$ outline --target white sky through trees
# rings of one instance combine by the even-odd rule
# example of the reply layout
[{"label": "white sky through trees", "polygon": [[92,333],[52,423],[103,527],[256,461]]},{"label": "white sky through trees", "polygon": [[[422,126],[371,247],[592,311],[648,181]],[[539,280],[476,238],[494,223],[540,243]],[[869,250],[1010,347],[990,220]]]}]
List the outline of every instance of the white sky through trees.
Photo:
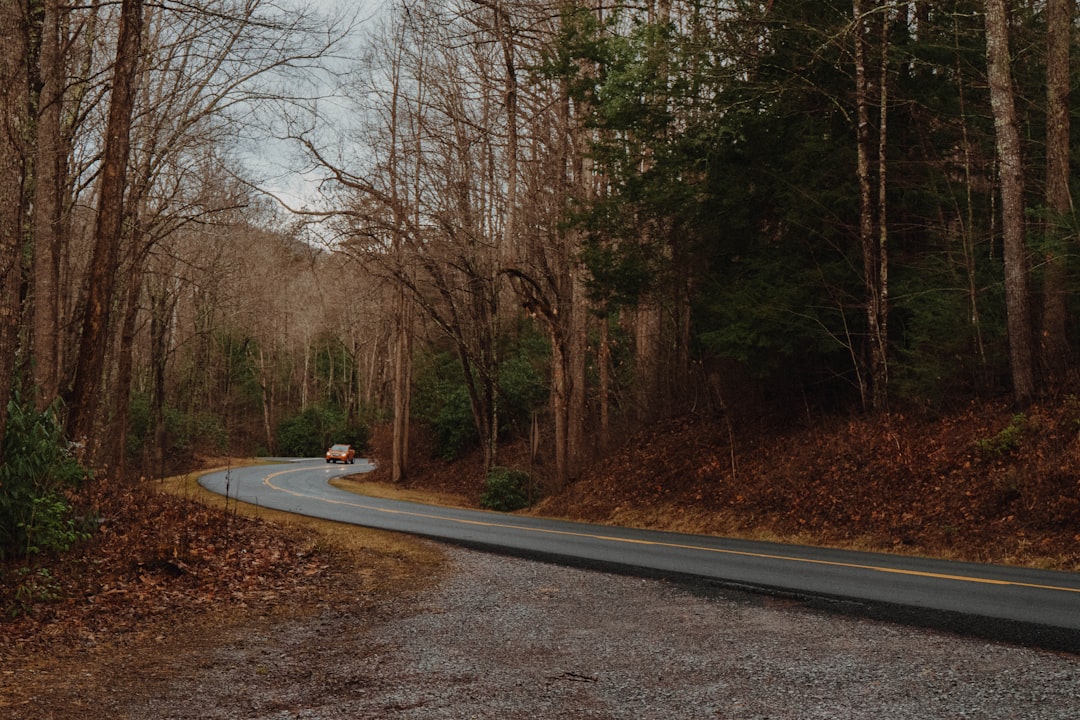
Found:
[{"label": "white sky through trees", "polygon": [[325,172],[313,166],[311,158],[291,136],[300,132],[313,139],[333,157],[343,152],[352,119],[344,82],[346,75],[354,69],[372,23],[386,5],[385,0],[286,0],[280,5],[286,12],[291,7],[310,16],[314,42],[332,36],[336,38],[333,49],[319,60],[318,66],[304,69],[288,68],[278,75],[277,81],[283,89],[281,100],[253,109],[252,128],[243,135],[238,154],[248,181],[289,208],[299,210],[321,208],[324,203],[319,186],[326,177]]}]

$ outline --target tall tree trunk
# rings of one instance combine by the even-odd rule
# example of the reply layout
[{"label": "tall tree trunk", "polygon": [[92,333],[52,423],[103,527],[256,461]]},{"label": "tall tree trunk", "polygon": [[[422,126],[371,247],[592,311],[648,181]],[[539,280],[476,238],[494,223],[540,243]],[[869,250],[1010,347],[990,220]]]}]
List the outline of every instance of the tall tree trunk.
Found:
[{"label": "tall tree trunk", "polygon": [[59,391],[59,269],[63,239],[64,188],[66,184],[67,153],[62,137],[62,105],[65,76],[60,46],[61,12],[59,0],[45,0],[41,34],[41,46],[38,65],[41,88],[39,92],[34,170],[35,174],[32,227],[33,231],[33,311],[32,337],[34,361],[35,404],[39,410],[51,403]]},{"label": "tall tree trunk", "polygon": [[133,378],[134,359],[133,354],[140,305],[139,301],[142,289],[143,257],[133,257],[131,271],[126,275],[127,293],[124,309],[118,358],[115,391],[112,395],[114,405],[112,411],[110,421],[108,463],[117,478],[125,478],[127,471],[127,441],[129,417],[130,395]]},{"label": "tall tree trunk", "polygon": [[395,324],[394,347],[392,461],[392,482],[401,483],[407,478],[409,466],[409,438],[412,374],[412,304],[405,288],[398,288]]},{"label": "tall tree trunk", "polygon": [[599,377],[598,385],[600,423],[599,434],[599,449],[602,454],[606,453],[610,447],[610,377],[611,347],[609,333],[610,318],[605,313],[600,319],[600,331],[598,355],[597,361]]},{"label": "tall tree trunk", "polygon": [[661,333],[661,307],[655,299],[647,297],[641,300],[633,312],[634,354],[634,366],[635,374],[634,397],[635,420],[642,426],[656,420],[660,413],[658,412],[659,394],[657,390],[661,364],[658,359]]},{"label": "tall tree trunk", "polygon": [[116,280],[116,272],[120,251],[130,134],[143,26],[142,9],[144,0],[122,0],[117,49],[100,180],[99,200],[87,289],[87,302],[82,324],[82,334],[74,381],[69,402],[69,435],[77,441],[88,439],[92,433],[108,340],[108,327]]},{"label": "tall tree trunk", "polygon": [[585,271],[571,258],[570,281],[570,308],[568,348],[568,367],[569,391],[567,414],[567,481],[578,480],[587,458],[586,421],[586,382],[588,318],[587,292],[583,276]]},{"label": "tall tree trunk", "polygon": [[[864,405],[876,412],[885,411],[887,398],[886,321],[887,272],[885,263],[884,244],[885,228],[875,235],[875,209],[872,188],[871,160],[873,143],[870,116],[870,85],[867,73],[866,31],[867,19],[862,0],[853,0],[854,26],[854,59],[856,80],[857,142],[857,171],[860,209],[859,240],[862,252],[866,303],[867,337],[870,359],[869,388],[862,387]],[[883,127],[885,108],[883,104],[880,110],[882,119],[879,125]],[[879,156],[879,170],[883,170],[883,163]],[[879,189],[882,204],[884,191]],[[877,207],[878,214],[884,209]]]},{"label": "tall tree trunk", "polygon": [[979,293],[979,285],[976,266],[976,253],[973,239],[975,224],[974,179],[974,163],[972,147],[968,129],[968,115],[965,98],[966,94],[963,69],[963,64],[957,51],[955,72],[963,153],[964,201],[962,207],[957,209],[957,219],[961,227],[960,237],[963,253],[969,316],[980,369],[988,366],[982,330],[981,314],[978,301]]},{"label": "tall tree trunk", "polygon": [[1049,386],[1059,386],[1064,380],[1069,363],[1069,347],[1066,332],[1066,261],[1070,253],[1070,231],[1073,208],[1069,189],[1070,173],[1070,121],[1069,114],[1070,52],[1073,0],[1047,0],[1046,96],[1047,100],[1047,133],[1046,200],[1050,215],[1046,227],[1049,248],[1045,256],[1045,278],[1040,350],[1042,366]]},{"label": "tall tree trunk", "polygon": [[986,23],[988,76],[995,131],[1001,195],[1005,296],[1014,398],[1018,405],[1027,406],[1035,395],[1027,254],[1025,242],[1024,203],[1024,181],[1019,128],[1011,75],[1007,14],[1005,0],[986,0]]},{"label": "tall tree trunk", "polygon": [[887,156],[889,84],[889,47],[891,27],[892,27],[887,7],[881,16],[880,38],[878,147],[878,175],[876,269],[877,273],[875,286],[874,309],[877,318],[876,335],[873,339],[872,352],[874,375],[873,407],[879,412],[887,410],[889,369],[888,361],[889,274],[887,193],[888,187]]},{"label": "tall tree trunk", "polygon": [[[412,387],[412,316],[413,306],[405,286],[398,285],[394,299],[392,347],[393,363],[392,394],[391,482],[400,484],[408,478]],[[408,166],[406,158],[399,154],[399,109],[402,99],[401,85],[403,37],[399,37],[394,49],[393,81],[389,130],[390,154],[388,168],[391,211],[393,215],[392,242],[396,271],[407,276],[405,238],[407,220],[405,203],[401,195],[408,197]],[[415,151],[418,164],[422,156],[420,140],[418,136]],[[418,166],[415,180],[419,182],[420,174]],[[404,166],[405,172],[398,172]]]},{"label": "tall tree trunk", "polygon": [[552,365],[551,398],[553,415],[555,475],[558,489],[565,486],[570,479],[569,452],[569,380],[567,349],[559,326],[552,321],[548,325],[552,348]]},{"label": "tall tree trunk", "polygon": [[169,292],[170,280],[158,280],[150,293],[150,354],[152,370],[151,404],[154,434],[151,458],[144,453],[144,462],[150,465],[149,470],[144,464],[143,473],[148,474],[152,471],[155,476],[160,476],[164,469],[165,415],[166,372],[173,330],[172,320],[177,300],[175,294]]},{"label": "tall tree trunk", "polygon": [[2,453],[7,421],[7,406],[13,391],[19,324],[19,297],[22,281],[21,252],[25,206],[23,188],[25,164],[22,137],[27,121],[26,31],[22,3],[6,2],[0,4],[0,86],[0,453]]},{"label": "tall tree trunk", "polygon": [[267,359],[265,349],[259,344],[257,361],[258,381],[261,392],[262,415],[264,436],[267,450],[271,454],[276,454],[277,450],[273,430],[272,420],[274,411],[275,394],[272,369]]}]

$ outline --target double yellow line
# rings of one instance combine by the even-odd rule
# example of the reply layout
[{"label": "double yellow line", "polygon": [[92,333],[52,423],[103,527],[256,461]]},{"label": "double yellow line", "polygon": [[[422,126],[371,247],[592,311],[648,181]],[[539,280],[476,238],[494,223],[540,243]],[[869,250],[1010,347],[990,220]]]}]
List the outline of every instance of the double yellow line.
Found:
[{"label": "double yellow line", "polygon": [[795,557],[775,554],[706,547],[695,545],[619,537],[590,533],[523,526],[508,523],[456,518],[427,513],[378,507],[359,503],[323,498],[276,485],[271,481],[283,475],[310,470],[306,468],[285,470],[265,476],[263,484],[272,489],[298,497],[333,504],[397,515],[454,522],[459,524],[515,530],[540,534],[574,537],[618,543],[702,551],[724,555],[793,562],[806,564],[872,571],[893,574],[990,585],[1018,587],[1080,594],[1080,588],[1002,580],[982,577],[930,572],[874,565]]}]

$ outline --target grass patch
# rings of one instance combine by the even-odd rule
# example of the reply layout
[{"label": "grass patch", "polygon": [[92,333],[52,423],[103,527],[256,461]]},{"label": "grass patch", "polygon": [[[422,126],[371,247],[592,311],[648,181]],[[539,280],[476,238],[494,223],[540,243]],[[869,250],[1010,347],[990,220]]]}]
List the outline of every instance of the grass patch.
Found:
[{"label": "grass patch", "polygon": [[357,494],[384,499],[397,500],[450,507],[469,509],[476,509],[464,496],[451,493],[404,488],[391,484],[379,483],[366,480],[355,480],[348,477],[339,477],[329,480],[332,486]]}]

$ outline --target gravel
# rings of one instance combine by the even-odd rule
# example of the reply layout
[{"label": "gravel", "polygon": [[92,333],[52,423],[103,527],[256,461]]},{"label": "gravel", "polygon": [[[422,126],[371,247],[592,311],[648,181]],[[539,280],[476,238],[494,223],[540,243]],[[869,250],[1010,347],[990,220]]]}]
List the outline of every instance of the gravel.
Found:
[{"label": "gravel", "polygon": [[307,620],[269,621],[255,631],[223,640],[210,656],[173,658],[174,667],[159,669],[156,683],[140,682],[141,691],[113,696],[97,708],[109,717],[158,720],[186,718],[284,720],[525,718],[695,719],[749,720],[995,718],[1075,720],[1080,714],[1080,656],[1008,645],[820,611],[799,602],[734,591],[695,592],[681,585],[447,548],[453,570],[439,583],[399,606],[376,613],[327,608]]}]

